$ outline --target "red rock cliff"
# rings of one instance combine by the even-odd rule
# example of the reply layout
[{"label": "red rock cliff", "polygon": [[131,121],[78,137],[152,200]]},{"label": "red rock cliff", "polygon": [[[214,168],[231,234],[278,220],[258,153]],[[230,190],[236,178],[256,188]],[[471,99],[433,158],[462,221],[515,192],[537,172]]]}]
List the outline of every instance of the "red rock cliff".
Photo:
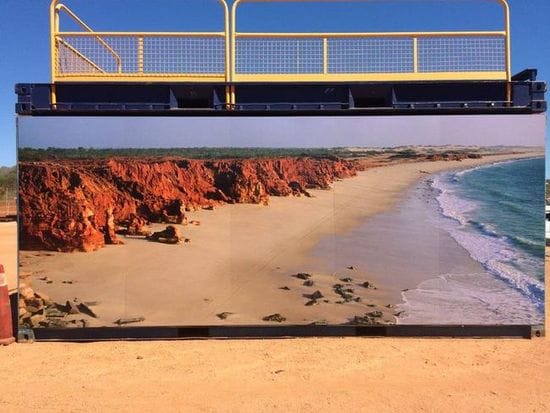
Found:
[{"label": "red rock cliff", "polygon": [[25,249],[43,249],[63,251],[92,251],[104,246],[106,242],[112,242],[112,222],[126,221],[133,213],[153,222],[162,220],[163,213],[176,214],[183,203],[188,210],[223,203],[268,203],[269,196],[283,196],[305,194],[311,188],[328,189],[334,179],[354,176],[360,167],[356,162],[332,158],[302,158],[227,160],[206,161],[187,159],[108,159],[104,160],[20,162],[20,248]]}]

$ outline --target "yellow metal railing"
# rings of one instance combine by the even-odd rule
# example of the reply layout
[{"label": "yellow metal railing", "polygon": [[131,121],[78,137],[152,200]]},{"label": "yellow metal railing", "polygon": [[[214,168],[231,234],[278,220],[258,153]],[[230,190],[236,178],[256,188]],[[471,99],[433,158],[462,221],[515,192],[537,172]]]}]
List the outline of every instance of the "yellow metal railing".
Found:
[{"label": "yellow metal railing", "polygon": [[[504,29],[497,31],[398,32],[356,33],[261,33],[239,32],[237,25],[238,8],[241,3],[296,2],[314,2],[320,0],[235,0],[232,7],[232,26],[231,81],[236,82],[262,82],[361,81],[419,81],[442,80],[511,80],[510,45],[510,13],[506,0],[494,0],[502,5],[504,12]],[[324,0],[326,1],[348,3],[354,0]]]},{"label": "yellow metal railing", "polygon": [[[410,81],[455,80],[511,80],[510,37],[510,11],[506,0],[479,0],[498,2],[505,12],[503,30],[491,31],[315,33],[262,33],[240,32],[237,27],[239,6],[243,3],[296,2],[317,2],[321,1],[347,3],[354,1],[368,2],[372,0],[234,0],[231,12],[225,0],[217,0],[224,10],[224,30],[217,32],[96,32],[58,0],[52,0],[50,9],[52,76],[53,87],[52,100],[55,105],[55,84],[59,82],[128,81],[160,82],[171,81],[202,82],[227,82],[226,102],[235,103],[234,84],[241,82]],[[60,31],[59,14],[64,12],[81,27],[82,31]]]},{"label": "yellow metal railing", "polygon": [[[193,82],[224,82],[229,80],[230,67],[229,34],[229,9],[225,0],[217,0],[224,10],[224,30],[219,32],[98,32],[93,30],[65,5],[59,3],[59,0],[52,0],[50,10],[52,78],[53,83],[59,82],[98,81],[115,81],[119,82],[132,81],[163,81],[177,79]],[[81,27],[84,31],[60,31],[59,17],[62,12],[66,14]]]}]

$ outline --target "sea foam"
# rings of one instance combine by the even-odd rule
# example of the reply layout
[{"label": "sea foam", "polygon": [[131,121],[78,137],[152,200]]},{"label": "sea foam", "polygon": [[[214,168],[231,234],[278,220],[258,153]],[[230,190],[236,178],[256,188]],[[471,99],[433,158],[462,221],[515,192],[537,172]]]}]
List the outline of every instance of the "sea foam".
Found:
[{"label": "sea foam", "polygon": [[442,174],[434,178],[431,185],[436,192],[436,196],[442,215],[448,219],[440,220],[439,225],[445,230],[464,248],[468,251],[469,255],[493,275],[528,297],[540,312],[544,312],[544,284],[534,277],[526,274],[524,270],[535,269],[539,263],[537,257],[528,256],[513,244],[518,241],[528,244],[537,244],[536,241],[521,237],[512,238],[500,234],[495,226],[489,223],[471,220],[470,213],[476,210],[479,206],[476,202],[462,198],[457,192],[456,187],[459,183],[460,177],[467,173],[491,166],[485,166],[459,172]]}]

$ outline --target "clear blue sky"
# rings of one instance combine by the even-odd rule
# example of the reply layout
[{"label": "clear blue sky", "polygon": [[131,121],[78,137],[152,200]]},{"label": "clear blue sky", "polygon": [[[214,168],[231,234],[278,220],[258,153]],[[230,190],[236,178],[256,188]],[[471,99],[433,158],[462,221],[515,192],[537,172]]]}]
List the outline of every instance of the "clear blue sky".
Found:
[{"label": "clear blue sky", "polygon": [[[366,4],[353,3],[349,5],[335,4],[243,4],[239,28],[244,30],[267,31],[358,31],[381,30],[488,30],[501,28],[501,10],[497,3],[490,0],[419,1],[413,0],[397,1],[376,1]],[[14,84],[20,82],[49,82],[49,21],[48,14],[49,0],[0,0],[0,121],[0,165],[11,165],[15,163],[15,145]],[[94,0],[69,0],[65,2],[96,30],[157,30],[162,31],[195,30],[217,30],[221,28],[221,13],[215,0]],[[529,67],[539,68],[539,79],[550,80],[550,28],[546,19],[550,14],[550,0],[509,0],[512,11],[512,59],[514,73]],[[70,24],[62,27],[71,30]],[[111,10],[106,11],[107,4]]]},{"label": "clear blue sky", "polygon": [[110,117],[21,117],[19,124],[19,142],[22,147],[44,148],[51,147],[86,147],[105,148],[150,147],[153,141],[155,147],[338,147],[348,146],[369,147],[382,147],[412,145],[482,145],[490,146],[505,145],[544,146],[545,115],[490,115],[464,116],[333,117],[229,117],[168,117],[134,117],[130,118]]}]

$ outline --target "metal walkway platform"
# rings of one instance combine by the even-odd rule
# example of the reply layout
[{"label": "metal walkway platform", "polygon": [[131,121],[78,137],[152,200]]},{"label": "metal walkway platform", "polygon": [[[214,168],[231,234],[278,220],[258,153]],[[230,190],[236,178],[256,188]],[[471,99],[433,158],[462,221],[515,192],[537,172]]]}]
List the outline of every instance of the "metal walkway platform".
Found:
[{"label": "metal walkway platform", "polygon": [[[228,116],[251,115],[400,115],[445,114],[524,114],[545,112],[548,106],[545,100],[546,84],[536,80],[536,70],[527,70],[518,75],[509,83],[491,81],[481,82],[418,82],[370,83],[366,82],[294,85],[290,84],[240,84],[234,87],[236,102],[230,109],[223,101],[226,84],[194,84],[180,83],[150,84],[136,83],[114,84],[97,83],[92,85],[84,83],[42,84],[17,84],[16,91],[18,98],[15,111],[20,115],[48,116],[63,115],[115,115],[119,116],[146,115],[178,116],[219,115]],[[51,91],[55,86],[58,102],[54,105],[51,100]],[[509,87],[511,91],[511,101],[506,96]]]},{"label": "metal walkway platform", "polygon": [[[50,8],[51,84],[20,84],[15,88],[18,98],[17,113],[21,115],[42,115],[107,114],[128,115],[266,114],[296,113],[321,114],[534,113],[547,110],[544,96],[546,84],[536,81],[536,70],[525,71],[516,76],[511,74],[510,10],[506,0],[489,0],[502,5],[502,26],[500,30],[453,31],[309,32],[291,33],[278,31],[250,32],[241,30],[240,11],[250,3],[305,3],[303,7],[314,7],[312,0],[235,0],[230,8],[226,0],[209,0],[220,7],[218,30],[189,32],[151,32],[95,31],[60,0],[52,0]],[[81,30],[64,30],[61,26],[61,15]],[[326,0],[348,8],[355,0]],[[404,6],[415,12],[415,0]],[[274,25],[270,19],[264,26]]]}]

